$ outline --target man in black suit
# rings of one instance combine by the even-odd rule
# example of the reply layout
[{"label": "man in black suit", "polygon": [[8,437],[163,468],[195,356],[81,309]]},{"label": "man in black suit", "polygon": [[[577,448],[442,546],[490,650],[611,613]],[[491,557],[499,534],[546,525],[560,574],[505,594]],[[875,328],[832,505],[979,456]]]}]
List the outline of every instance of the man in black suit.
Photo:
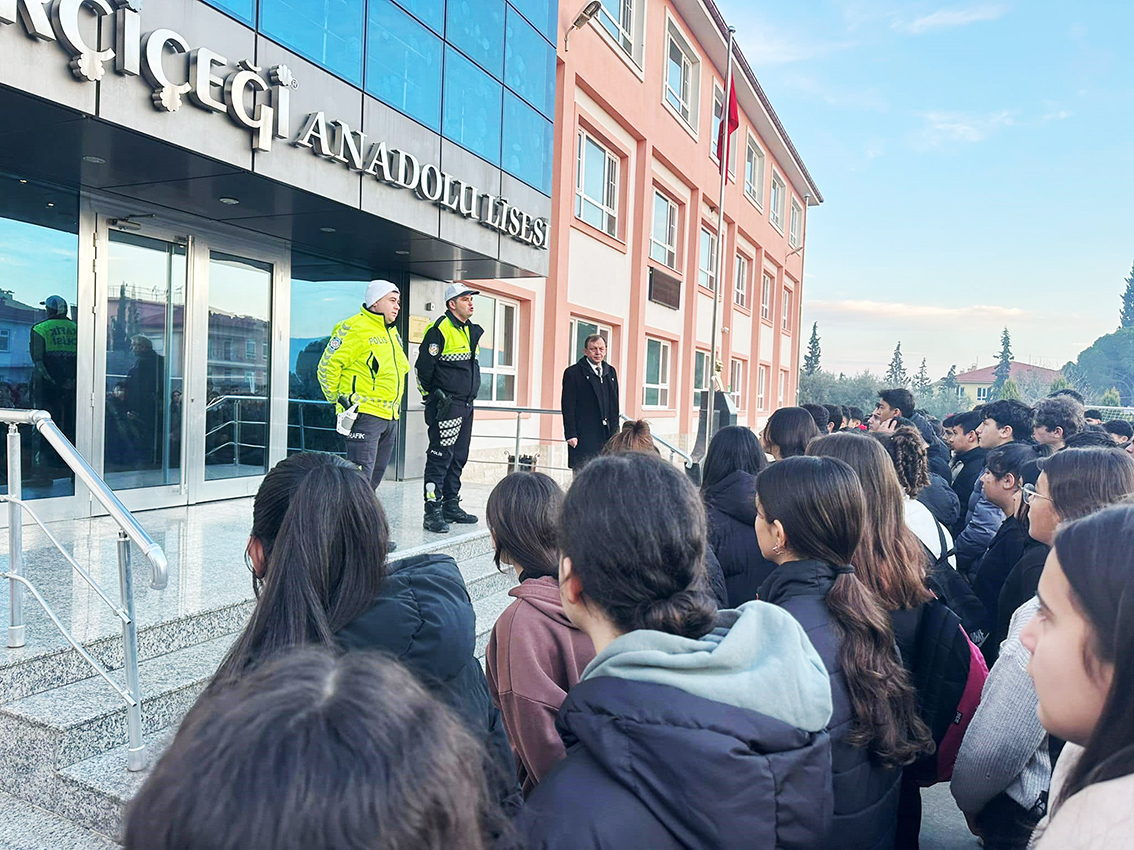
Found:
[{"label": "man in black suit", "polygon": [[568,446],[568,466],[577,471],[592,457],[600,453],[607,440],[619,430],[619,398],[616,370],[605,362],[606,342],[599,334],[592,334],[585,339],[585,356],[564,371],[561,405],[565,436]]}]

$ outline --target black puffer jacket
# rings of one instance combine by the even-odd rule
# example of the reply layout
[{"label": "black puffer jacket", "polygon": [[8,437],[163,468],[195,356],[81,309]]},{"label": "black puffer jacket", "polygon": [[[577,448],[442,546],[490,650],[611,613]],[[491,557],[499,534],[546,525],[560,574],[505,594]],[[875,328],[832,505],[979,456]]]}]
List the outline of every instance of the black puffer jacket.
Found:
[{"label": "black puffer jacket", "polygon": [[533,791],[517,823],[529,839],[528,850],[723,850],[737,848],[812,850],[830,819],[829,739],[825,733],[810,733],[763,714],[703,698],[669,685],[599,675],[576,684],[561,706],[557,726],[568,749],[567,758]]},{"label": "black puffer jacket", "polygon": [[409,667],[432,693],[444,701],[464,719],[475,738],[484,742],[492,760],[500,767],[495,782],[504,810],[513,814],[522,803],[514,760],[501,716],[491,698],[484,672],[475,657],[475,613],[457,563],[447,555],[431,554],[395,561],[373,607],[339,631],[337,637],[345,650],[385,650]]},{"label": "black puffer jacket", "polygon": [[953,528],[961,516],[961,504],[955,492],[948,481],[935,473],[930,473],[930,485],[917,494],[917,500],[927,507],[939,523],[946,528]]},{"label": "black puffer jacket", "polygon": [[756,598],[760,587],[775,568],[775,564],[762,556],[755,532],[755,476],[738,469],[703,492],[709,527],[709,544],[720,563],[727,591],[727,607],[735,608]]},{"label": "black puffer jacket", "polygon": [[[829,672],[834,710],[828,728],[832,742],[834,817],[828,840],[815,850],[893,850],[902,771],[879,765],[867,750],[848,743],[845,739],[852,727],[854,716],[847,685],[838,656],[840,636],[826,603],[826,597],[837,577],[834,567],[822,561],[809,560],[787,563],[777,567],[760,590],[760,599],[780,606],[789,611],[804,628]],[[742,846],[756,847],[760,844],[748,842]]]}]

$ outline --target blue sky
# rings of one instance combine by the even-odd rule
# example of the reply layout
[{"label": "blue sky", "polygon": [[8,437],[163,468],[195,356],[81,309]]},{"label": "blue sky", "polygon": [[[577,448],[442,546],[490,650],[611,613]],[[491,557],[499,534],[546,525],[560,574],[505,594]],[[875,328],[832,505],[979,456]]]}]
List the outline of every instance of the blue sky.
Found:
[{"label": "blue sky", "polygon": [[934,379],[956,362],[960,370],[994,362],[1002,326],[1010,329],[1016,359],[1058,368],[1098,337],[1116,329],[1121,290],[1134,258],[1134,2],[1025,0],[947,4],[917,0],[806,0],[802,2],[756,3],[751,0],[716,0],[826,200],[809,214],[803,310],[804,339],[818,320],[825,368],[850,372],[866,367],[883,372],[899,339],[911,373],[925,356]]}]

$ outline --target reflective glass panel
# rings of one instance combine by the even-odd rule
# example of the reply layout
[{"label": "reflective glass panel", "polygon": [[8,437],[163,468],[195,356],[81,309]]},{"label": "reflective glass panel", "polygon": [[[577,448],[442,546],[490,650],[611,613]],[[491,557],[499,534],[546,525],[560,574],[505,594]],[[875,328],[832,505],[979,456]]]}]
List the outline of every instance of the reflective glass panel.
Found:
[{"label": "reflective glass panel", "polygon": [[[0,408],[45,409],[71,442],[75,441],[78,336],[76,323],[78,258],[78,195],[0,174]],[[74,479],[68,467],[34,429],[21,425],[20,432],[22,495],[27,499],[74,495]],[[0,439],[0,492],[7,493],[7,442]]]},{"label": "reflective glass panel", "polygon": [[260,22],[262,32],[334,73],[357,85],[362,83],[362,38],[364,23],[364,0],[262,0]]},{"label": "reflective glass panel", "polygon": [[440,131],[441,115],[442,44],[441,39],[389,0],[370,0],[366,79],[366,90],[381,100],[435,131]]},{"label": "reflective glass panel", "polygon": [[254,0],[206,0],[212,5],[219,9],[223,10],[249,24],[254,24],[255,20],[255,4]]},{"label": "reflective glass panel", "polygon": [[505,7],[504,0],[448,0],[446,30],[446,41],[457,47],[466,55],[498,79],[502,78],[504,59]]},{"label": "reflective glass panel", "polygon": [[443,32],[444,24],[444,18],[445,0],[398,0],[398,4],[439,34]]},{"label": "reflective glass panel", "polygon": [[553,143],[553,124],[510,92],[506,90],[504,102],[504,139],[503,166],[506,171],[547,195],[550,195]]},{"label": "reflective glass panel", "polygon": [[447,47],[445,61],[443,135],[493,164],[500,165],[501,104],[502,86],[493,80],[479,68],[451,47]]},{"label": "reflective glass panel", "polygon": [[548,118],[552,118],[555,104],[555,50],[516,10],[509,9],[507,21],[505,82],[508,87]]},{"label": "reflective glass panel", "polygon": [[205,480],[263,475],[268,469],[269,376],[271,325],[272,265],[211,251],[209,271],[208,353],[205,452]]},{"label": "reflective glass panel", "polygon": [[554,42],[556,38],[558,3],[553,0],[509,0],[510,4],[514,7],[549,40]]},{"label": "reflective glass panel", "polygon": [[108,285],[104,314],[107,318],[105,409],[104,478],[112,489],[130,489],[178,484],[181,480],[182,435],[184,403],[186,246],[111,229],[109,234]]}]

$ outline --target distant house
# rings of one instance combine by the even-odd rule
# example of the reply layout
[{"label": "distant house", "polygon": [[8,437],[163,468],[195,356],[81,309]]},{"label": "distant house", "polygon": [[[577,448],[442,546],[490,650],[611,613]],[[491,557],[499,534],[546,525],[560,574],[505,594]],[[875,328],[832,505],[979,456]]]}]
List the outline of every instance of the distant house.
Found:
[{"label": "distant house", "polygon": [[[959,396],[963,394],[973,404],[982,403],[988,400],[989,392],[995,380],[996,364],[961,374],[956,377],[959,390]],[[1025,381],[1038,381],[1048,385],[1062,374],[1058,371],[1012,360],[1010,368],[1010,377],[1019,384]]]}]

